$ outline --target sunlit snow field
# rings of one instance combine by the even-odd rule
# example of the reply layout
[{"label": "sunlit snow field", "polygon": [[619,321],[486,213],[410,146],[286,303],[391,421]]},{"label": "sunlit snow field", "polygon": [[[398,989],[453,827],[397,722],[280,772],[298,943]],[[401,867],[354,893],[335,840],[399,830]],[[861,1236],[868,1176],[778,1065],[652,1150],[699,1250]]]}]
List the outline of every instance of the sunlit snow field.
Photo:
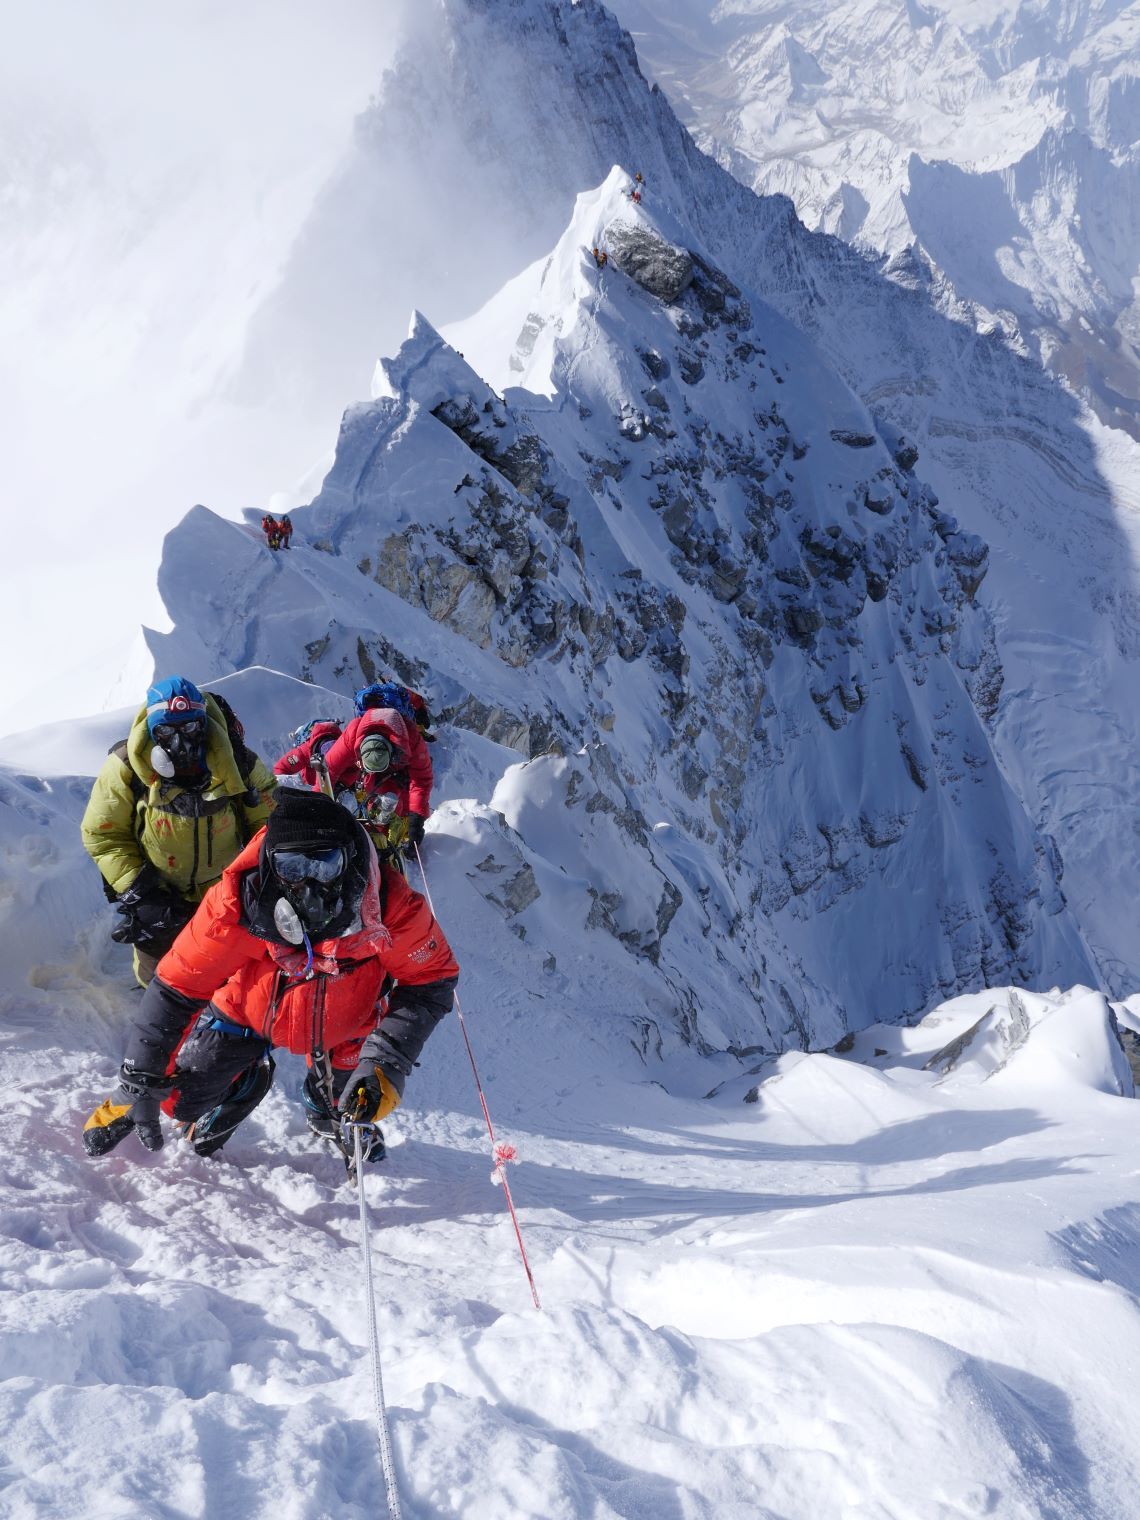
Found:
[{"label": "sunlit snow field", "polygon": [[[455,799],[432,819],[425,857],[442,918],[461,958],[467,1020],[498,1131],[521,1151],[511,1176],[544,1309],[534,1310],[489,1155],[468,1062],[454,1021],[436,1035],[388,1132],[389,1160],[367,1176],[384,1371],[405,1515],[489,1520],[694,1517],[1118,1520],[1133,1513],[1139,1462],[1128,1390],[1140,1348],[1139,1106],[1100,995],[986,993],[955,999],[909,1030],[876,1025],[836,1052],[762,1060],[750,1075],[728,1059],[702,1060],[670,1040],[663,1060],[644,1065],[613,1016],[623,997],[600,939],[538,904],[527,921],[543,952],[519,941],[465,877],[490,844],[479,809]],[[355,1200],[337,1157],[303,1128],[299,1060],[282,1056],[275,1092],[214,1162],[172,1144],[155,1157],[128,1141],[103,1163],[85,1160],[78,1138],[84,1116],[111,1084],[136,994],[72,832],[86,786],[58,780],[44,791],[5,776],[0,908],[7,946],[0,1040],[4,1294],[0,1306],[3,1517],[371,1516],[382,1513]],[[82,926],[74,949],[51,931],[65,920]]]}]

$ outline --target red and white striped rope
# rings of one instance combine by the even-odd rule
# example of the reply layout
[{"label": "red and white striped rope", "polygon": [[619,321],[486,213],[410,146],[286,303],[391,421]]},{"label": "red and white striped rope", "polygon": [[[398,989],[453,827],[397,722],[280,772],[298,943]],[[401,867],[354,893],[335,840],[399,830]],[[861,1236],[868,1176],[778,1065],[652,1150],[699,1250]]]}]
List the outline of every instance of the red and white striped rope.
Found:
[{"label": "red and white striped rope", "polygon": [[[454,998],[457,1016],[476,1084],[481,1108],[491,1143],[494,1169],[491,1175],[493,1182],[502,1187],[535,1307],[541,1311],[541,1303],[535,1279],[529,1263],[506,1171],[507,1165],[518,1159],[517,1149],[512,1145],[497,1141],[458,993]],[[433,916],[437,916],[419,847],[417,843],[414,848],[426,899]]]}]

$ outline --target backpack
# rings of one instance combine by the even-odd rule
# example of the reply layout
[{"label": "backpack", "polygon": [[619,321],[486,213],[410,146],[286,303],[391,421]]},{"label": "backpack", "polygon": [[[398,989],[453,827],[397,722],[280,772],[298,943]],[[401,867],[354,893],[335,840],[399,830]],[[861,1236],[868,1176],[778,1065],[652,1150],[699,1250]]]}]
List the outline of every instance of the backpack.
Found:
[{"label": "backpack", "polygon": [[339,727],[337,720],[318,717],[307,721],[292,732],[289,736],[290,747],[295,748],[305,743],[310,737],[317,726],[323,724],[334,724]]},{"label": "backpack", "polygon": [[354,692],[354,706],[357,717],[374,708],[386,706],[392,708],[405,718],[415,724],[423,738],[433,744],[438,736],[429,731],[433,718],[426,700],[420,693],[397,682],[382,682],[366,686]]},{"label": "backpack", "polygon": [[244,800],[252,805],[259,801],[259,792],[250,784],[250,777],[259,757],[246,745],[244,727],[226,698],[217,692],[204,692],[204,696],[211,696],[220,709],[225,719],[228,735],[235,760],[242,780],[246,783],[247,791]]},{"label": "backpack", "polygon": [[[373,683],[354,692],[354,707],[357,715],[362,716],[366,711],[379,707],[390,707],[412,722],[416,722],[417,716],[411,693],[407,687],[395,682]],[[425,705],[420,697],[421,705]]]}]

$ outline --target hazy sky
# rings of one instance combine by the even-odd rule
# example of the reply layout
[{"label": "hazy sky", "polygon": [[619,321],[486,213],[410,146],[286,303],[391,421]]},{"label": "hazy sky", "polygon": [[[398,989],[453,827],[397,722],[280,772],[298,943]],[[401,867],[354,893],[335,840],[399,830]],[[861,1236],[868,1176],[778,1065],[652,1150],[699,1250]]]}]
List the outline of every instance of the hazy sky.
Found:
[{"label": "hazy sky", "polygon": [[[0,733],[60,715],[59,679],[69,674],[77,713],[100,708],[140,621],[162,619],[154,585],[162,535],[197,500],[232,514],[242,505],[258,507],[312,465],[311,445],[283,435],[269,411],[225,400],[226,381],[240,360],[248,318],[271,290],[312,201],[349,142],[354,118],[377,90],[396,43],[399,0],[185,0],[37,0],[36,5],[0,0],[0,477],[4,498],[5,597],[0,598]],[[335,440],[335,414],[328,421],[328,446]]]}]

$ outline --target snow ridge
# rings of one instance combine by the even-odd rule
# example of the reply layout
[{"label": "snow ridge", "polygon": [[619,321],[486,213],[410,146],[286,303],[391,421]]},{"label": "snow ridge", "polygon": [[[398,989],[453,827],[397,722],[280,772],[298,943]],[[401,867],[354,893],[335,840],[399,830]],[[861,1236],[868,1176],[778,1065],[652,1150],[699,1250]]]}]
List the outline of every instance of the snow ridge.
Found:
[{"label": "snow ridge", "polygon": [[[554,890],[582,928],[608,932],[641,989],[627,1014],[644,1042],[680,1035],[709,1051],[826,1043],[874,1018],[911,1013],[981,980],[1074,981],[1090,966],[1057,887],[1055,851],[1036,834],[993,759],[986,728],[1002,684],[990,621],[975,599],[988,567],[987,547],[948,516],[913,472],[913,449],[878,425],[799,333],[715,266],[690,228],[670,214],[629,200],[630,174],[619,168],[583,197],[557,246],[446,342],[418,313],[399,353],[377,365],[373,402],[346,413],[334,464],[315,503],[293,515],[306,552],[269,557],[257,541],[198,508],[168,540],[160,582],[174,630],[149,639],[159,666],[232,672],[257,664],[343,690],[389,668],[433,694],[453,732],[443,795],[487,802],[506,822],[511,872],[475,879],[530,943],[532,905]],[[244,590],[228,623],[202,567],[223,560]],[[521,767],[501,748],[497,776],[471,735],[530,757]],[[943,861],[937,898],[914,890],[933,857]],[[505,400],[471,367],[477,361],[505,385]],[[716,961],[692,972],[710,935]],[[601,271],[589,250],[609,250]]]},{"label": "snow ridge", "polygon": [[[1136,1105],[1120,1032],[1135,1052],[1140,1005],[1046,983],[1092,973],[1083,934],[1123,980],[1135,965],[1127,917],[1134,773],[1134,575],[1116,476],[1129,466],[1033,367],[932,311],[923,268],[899,264],[896,287],[699,158],[597,4],[450,3],[423,11],[483,50],[413,50],[406,78],[452,70],[460,101],[491,161],[440,166],[486,186],[504,122],[530,154],[518,184],[542,223],[559,169],[581,194],[480,314],[441,333],[424,315],[378,369],[373,399],[346,412],[333,467],[287,553],[269,554],[256,531],[196,507],[169,538],[158,579],[173,627],[146,635],[152,661],[221,685],[268,756],[305,717],[344,714],[351,683],[384,671],[424,685],[445,717],[435,753],[441,784],[424,851],[498,1126],[522,1151],[513,1183],[547,1312],[535,1316],[498,1197],[462,1041],[445,1022],[387,1130],[389,1161],[369,1182],[385,1376],[406,1514],[508,1520],[908,1517],[1115,1520],[1131,1512],[1140,1472],[1126,1382],[1140,1355]],[[77,1131],[112,1080],[134,996],[76,827],[93,773],[130,712],[22,736],[0,778],[0,1230],[8,1291],[0,1304],[1,1513],[13,1516],[372,1516],[378,1487],[355,1213],[338,1158],[304,1131],[301,1062],[283,1056],[274,1092],[216,1161],[170,1146],[86,1162]],[[623,170],[581,173],[573,140],[543,138],[587,80],[578,119],[621,117],[651,185],[635,210]],[[1035,981],[944,1002],[913,1027],[872,1020],[1004,974]]]},{"label": "snow ridge", "polygon": [[[924,258],[903,252],[892,259],[887,277],[840,240],[806,231],[784,197],[757,197],[699,151],[659,90],[641,76],[631,40],[598,0],[501,0],[494,5],[439,0],[419,8],[420,33],[405,47],[376,107],[362,120],[356,145],[315,210],[264,320],[279,339],[265,361],[289,366],[294,349],[280,344],[276,318],[289,302],[308,312],[327,310],[330,333],[357,333],[359,370],[399,344],[410,308],[428,306],[437,327],[468,314],[556,245],[583,188],[603,182],[616,158],[646,175],[652,208],[698,224],[710,258],[736,285],[754,293],[809,336],[882,427],[904,433],[920,451],[920,472],[958,523],[990,545],[990,570],[979,595],[991,614],[1006,682],[992,726],[996,754],[1041,834],[1055,840],[1065,887],[1106,986],[1124,993],[1140,970],[1130,903],[1140,852],[1130,821],[1140,803],[1140,619],[1136,568],[1140,561],[1140,449],[1120,430],[1107,430],[999,330],[978,334],[972,310]],[[399,258],[364,261],[355,277],[343,273],[338,255],[344,247],[399,250]],[[676,0],[652,11],[702,35],[689,5]],[[325,359],[306,343],[297,362],[316,374]],[[342,395],[359,389],[351,375],[342,379]]]}]

